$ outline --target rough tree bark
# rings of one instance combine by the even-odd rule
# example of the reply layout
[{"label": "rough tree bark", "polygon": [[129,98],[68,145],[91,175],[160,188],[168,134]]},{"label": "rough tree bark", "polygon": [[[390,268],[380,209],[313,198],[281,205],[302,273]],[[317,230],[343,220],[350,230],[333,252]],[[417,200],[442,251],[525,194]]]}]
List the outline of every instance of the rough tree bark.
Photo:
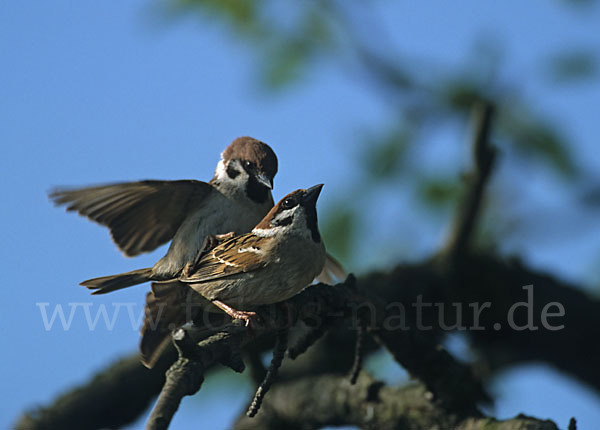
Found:
[{"label": "rough tree bark", "polygon": [[256,418],[252,419],[242,415],[235,423],[234,430],[270,429],[310,430],[324,426],[353,425],[366,429],[388,430],[397,429],[435,429],[476,430],[481,429],[512,430],[517,429],[540,430],[557,430],[556,425],[550,421],[544,421],[522,415],[502,421],[480,416],[468,416],[464,417],[450,413],[430,400],[429,392],[422,384],[413,384],[403,387],[389,387],[363,372],[355,385],[350,384],[347,378],[331,375],[303,378],[283,383],[274,387],[271,395]]}]

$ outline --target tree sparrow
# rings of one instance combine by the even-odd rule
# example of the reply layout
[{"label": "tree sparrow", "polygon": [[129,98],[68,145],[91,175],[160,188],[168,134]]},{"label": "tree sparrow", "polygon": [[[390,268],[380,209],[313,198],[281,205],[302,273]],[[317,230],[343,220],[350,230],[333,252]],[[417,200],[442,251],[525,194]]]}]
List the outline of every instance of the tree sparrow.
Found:
[{"label": "tree sparrow", "polygon": [[[322,242],[317,225],[316,202],[323,184],[305,190],[301,189],[287,195],[248,233],[231,237],[208,252],[200,252],[200,258],[194,258],[189,273],[182,271],[170,278],[153,274],[153,268],[140,269],[129,272],[86,280],[80,284],[96,291],[91,294],[102,294],[114,291],[116,285],[122,287],[149,281],[157,281],[167,286],[170,282],[183,282],[219,307],[222,299],[234,307],[243,307],[272,304],[291,297],[310,284],[323,268],[325,260],[325,248]],[[246,319],[240,314],[229,313],[232,308],[221,308],[232,316]]]},{"label": "tree sparrow", "polygon": [[128,257],[151,251],[172,239],[168,252],[150,269],[130,272],[129,276],[119,278],[119,282],[113,282],[107,292],[155,279],[171,279],[178,275],[197,258],[206,236],[232,232],[245,233],[257,224],[273,206],[272,190],[274,177],[277,172],[277,157],[269,145],[250,137],[241,137],[234,140],[221,155],[213,178],[207,183],[194,180],[164,181],[150,180],[75,189],[59,189],[51,192],[50,197],[58,205],[67,204],[67,211],[75,211],[109,228],[113,239],[121,251]]},{"label": "tree sparrow", "polygon": [[[153,283],[152,292],[147,295],[146,313],[141,342],[142,360],[149,368],[153,365],[168,340],[168,335],[173,328],[193,319],[201,310],[216,311],[210,302],[234,318],[245,319],[247,324],[256,316],[253,308],[287,300],[301,291],[322,271],[326,258],[325,248],[318,229],[316,203],[323,184],[306,189],[297,190],[287,195],[248,233],[227,239],[209,251],[201,254],[190,274],[182,274],[173,280]],[[112,285],[115,277],[131,277],[130,273],[94,279],[81,282],[97,294],[113,291]],[[196,313],[192,313],[192,307],[196,307]]]},{"label": "tree sparrow", "polygon": [[242,318],[248,322],[255,313],[240,310],[283,301],[292,297],[305,288],[323,270],[326,255],[325,248],[318,229],[317,221],[316,202],[323,185],[321,184],[305,190],[301,189],[288,194],[276,205],[250,233],[234,237],[215,247],[201,258],[191,274],[180,276],[179,281],[186,284],[234,318]]},{"label": "tree sparrow", "polygon": [[[51,192],[49,197],[58,205],[67,205],[67,211],[75,211],[109,228],[114,242],[125,255],[130,257],[151,251],[172,239],[168,252],[150,269],[131,271],[127,277],[118,277],[104,292],[112,291],[152,280],[172,279],[183,271],[187,272],[199,254],[206,237],[232,232],[237,234],[246,233],[260,221],[273,206],[271,191],[278,164],[276,155],[268,145],[251,137],[241,137],[234,140],[222,153],[213,178],[207,183],[194,180],[164,181],[150,180],[73,189],[58,189]],[[345,271],[333,257],[327,256],[326,267],[318,278],[320,282],[333,283],[335,279],[345,279]]]}]

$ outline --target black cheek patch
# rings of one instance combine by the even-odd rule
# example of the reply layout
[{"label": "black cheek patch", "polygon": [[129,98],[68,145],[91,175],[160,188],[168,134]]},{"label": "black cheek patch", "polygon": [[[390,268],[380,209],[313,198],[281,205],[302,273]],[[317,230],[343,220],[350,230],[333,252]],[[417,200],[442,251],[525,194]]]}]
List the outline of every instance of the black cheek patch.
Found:
[{"label": "black cheek patch", "polygon": [[226,172],[229,177],[229,178],[234,179],[241,173],[230,165],[227,166]]},{"label": "black cheek patch", "polygon": [[290,216],[277,221],[277,226],[286,226],[291,224],[293,219],[293,215],[290,215]]}]

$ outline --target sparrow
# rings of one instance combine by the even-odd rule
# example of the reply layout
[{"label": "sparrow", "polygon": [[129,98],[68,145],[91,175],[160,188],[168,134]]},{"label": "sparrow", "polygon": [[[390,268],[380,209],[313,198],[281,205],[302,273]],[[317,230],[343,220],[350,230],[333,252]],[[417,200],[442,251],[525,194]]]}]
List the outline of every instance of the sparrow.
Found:
[{"label": "sparrow", "polygon": [[133,271],[104,286],[103,292],[108,292],[152,280],[171,279],[188,270],[201,251],[207,236],[232,232],[237,233],[246,233],[256,225],[273,206],[272,187],[278,164],[276,154],[267,144],[250,137],[238,137],[222,153],[213,177],[208,183],[194,180],[180,180],[172,181],[150,180],[112,184],[76,189],[56,189],[49,194],[56,205],[67,205],[67,211],[74,211],[110,229],[111,236],[120,250],[129,258],[150,251],[171,240],[168,251],[152,268]]},{"label": "sparrow", "polygon": [[267,305],[287,300],[302,291],[323,269],[326,257],[325,247],[320,235],[317,222],[316,201],[324,184],[320,184],[307,189],[296,190],[284,197],[249,233],[233,237],[212,249],[201,258],[191,274],[180,276],[178,280],[185,284],[235,319],[240,318],[248,322],[257,314],[241,309],[251,309],[261,305]]},{"label": "sparrow", "polygon": [[[173,328],[195,319],[202,310],[215,311],[219,308],[234,319],[244,319],[248,326],[256,317],[255,308],[284,301],[301,292],[323,270],[326,259],[326,251],[318,229],[316,203],[323,184],[306,189],[297,190],[287,195],[248,233],[226,239],[211,249],[202,251],[190,274],[182,273],[174,280],[153,283],[151,292],[147,294],[146,314],[140,347],[142,354],[142,363],[151,368],[167,343],[169,334]],[[113,277],[103,277],[81,283],[99,293],[112,291],[112,284],[106,280]],[[129,273],[114,276],[128,277]],[[206,304],[217,306],[212,309]]]},{"label": "sparrow", "polygon": [[323,185],[319,184],[306,190],[300,189],[287,195],[247,234],[233,235],[207,252],[199,251],[200,257],[192,259],[191,273],[183,271],[170,279],[153,275],[153,268],[140,269],[130,272],[90,279],[80,284],[94,290],[93,294],[104,294],[115,290],[115,285],[132,286],[131,279],[141,276],[147,281],[154,281],[165,286],[172,282],[184,283],[234,318],[249,320],[242,312],[237,312],[233,307],[250,307],[270,304],[288,299],[310,284],[323,268],[325,263],[325,249],[317,226],[316,202]]}]

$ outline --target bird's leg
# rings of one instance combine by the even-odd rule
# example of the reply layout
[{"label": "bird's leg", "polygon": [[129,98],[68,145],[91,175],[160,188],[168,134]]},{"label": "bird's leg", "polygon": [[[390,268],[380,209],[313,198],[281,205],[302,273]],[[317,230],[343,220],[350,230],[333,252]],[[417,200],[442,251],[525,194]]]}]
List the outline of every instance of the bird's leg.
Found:
[{"label": "bird's leg", "polygon": [[246,311],[241,311],[234,309],[226,304],[218,300],[214,300],[211,302],[229,315],[234,319],[241,319],[245,321],[245,326],[247,327],[251,325],[254,321],[257,316],[256,312]]}]

